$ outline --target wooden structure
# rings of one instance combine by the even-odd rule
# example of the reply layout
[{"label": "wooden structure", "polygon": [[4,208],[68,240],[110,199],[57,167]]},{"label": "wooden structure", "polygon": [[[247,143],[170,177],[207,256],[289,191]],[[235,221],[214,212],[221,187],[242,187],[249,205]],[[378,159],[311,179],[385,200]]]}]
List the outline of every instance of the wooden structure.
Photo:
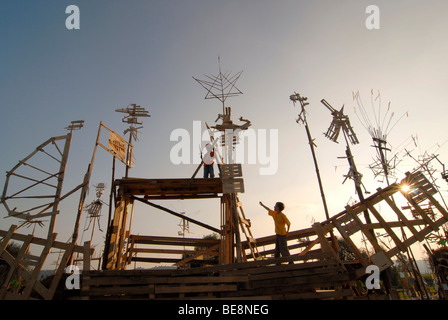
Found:
[{"label": "wooden structure", "polygon": [[[252,254],[252,258],[256,258],[258,254],[254,238],[250,230],[250,221],[246,217],[236,193],[244,192],[241,165],[229,165],[221,164],[220,169],[220,178],[198,179],[145,179],[127,178],[116,181],[117,193],[115,214],[108,233],[107,246],[105,250],[105,260],[104,269],[125,269],[127,265],[133,261],[146,262],[168,262],[180,266],[191,262],[204,264],[208,261],[195,259],[205,255],[217,257],[215,263],[229,263],[245,261],[247,256],[243,253],[240,229],[245,236]],[[131,232],[135,201],[140,202],[172,214],[216,233],[220,236],[220,240],[207,242],[201,239],[183,238],[159,237],[150,236],[146,237],[132,235]],[[199,199],[219,197],[221,205],[221,224],[220,228],[213,227],[175,212],[150,201],[155,200]],[[187,247],[192,247],[195,249],[159,249],[141,248],[141,245],[153,245]],[[172,255],[168,258],[152,258],[136,257],[142,253],[160,253]],[[173,258],[173,255],[185,255],[180,258]]]},{"label": "wooden structure", "polygon": [[[345,268],[328,253],[320,253],[303,256],[296,255],[286,258],[282,258],[186,269],[168,270],[122,270],[90,271],[83,274],[83,279],[80,298],[85,299],[238,299],[316,299],[352,296],[352,289],[342,286],[353,277],[353,273],[345,272]],[[285,265],[280,263],[294,260],[295,264]]]},{"label": "wooden structure", "polygon": [[[86,242],[83,246],[56,241],[57,234],[53,233],[48,239],[38,238],[31,235],[16,234],[17,226],[13,224],[8,231],[4,231],[0,230],[0,236],[2,239],[0,243],[0,259],[6,262],[4,277],[0,279],[0,300],[8,300],[42,299],[49,300],[53,299],[57,290],[60,289],[61,281],[66,273],[66,268],[74,254],[81,254],[83,263],[81,268],[85,270],[90,270],[90,260],[94,250],[90,248],[90,242]],[[56,266],[55,273],[46,286],[39,278],[40,273],[52,249],[59,249],[61,256]],[[7,251],[7,247],[11,240],[14,240],[16,245],[21,243],[17,256],[13,256]]]},{"label": "wooden structure", "polygon": [[[382,271],[391,266],[393,256],[426,237],[448,221],[448,213],[434,197],[434,188],[421,173],[407,174],[403,181],[378,190],[364,201],[348,207],[340,213],[323,222],[315,223],[309,228],[290,232],[287,237],[291,257],[271,258],[276,237],[270,236],[241,242],[242,262],[220,261],[225,244],[222,240],[190,239],[131,235],[128,228],[130,224],[115,223],[116,229],[125,231],[112,233],[110,244],[123,245],[119,251],[124,254],[107,255],[116,265],[105,270],[89,270],[92,251],[88,242],[81,246],[56,241],[56,234],[47,240],[15,233],[16,226],[12,226],[9,231],[0,231],[1,258],[6,261],[10,269],[0,291],[2,299],[53,298],[56,289],[61,283],[65,268],[74,252],[82,254],[83,267],[81,289],[76,295],[70,294],[73,299],[255,299],[333,299],[362,298],[359,284],[365,277],[366,267],[374,263]],[[131,206],[137,198],[150,203],[143,195],[151,188],[160,188],[160,181],[135,179],[125,179],[118,182],[121,191],[116,212],[124,218],[133,211],[119,209]],[[159,192],[159,197],[201,196],[222,197],[219,180],[202,179],[196,186],[180,192],[187,181],[171,181],[172,184],[180,183],[176,191]],[[124,270],[129,261],[139,261],[141,253],[150,254],[188,254],[178,258],[143,258],[155,262],[172,262],[175,267],[167,269]],[[36,278],[52,247],[64,251],[56,270],[56,274],[49,286],[44,285]],[[338,254],[339,249],[332,234],[340,235],[356,258],[354,261],[345,261]],[[5,249],[10,240],[22,241],[18,257],[13,258]],[[11,280],[13,274],[18,274],[23,280],[21,295]],[[414,212],[405,212],[400,209],[399,196]],[[364,219],[364,210],[369,210],[373,219],[368,224]],[[368,251],[361,251],[359,237],[364,237]],[[164,249],[167,247],[183,247],[188,245],[196,250]],[[254,241],[257,246],[257,256],[253,256],[250,245]],[[160,249],[140,247],[149,244],[164,246]],[[383,245],[379,235],[390,240],[388,247]],[[198,186],[206,180],[215,188]],[[36,254],[30,246],[44,247]],[[433,208],[433,215],[427,215],[427,207]],[[26,266],[35,266],[31,270]]]},{"label": "wooden structure", "polygon": [[[19,218],[23,220],[22,225],[34,223],[42,224],[41,218],[50,217],[50,225],[48,231],[48,238],[53,234],[57,215],[59,214],[59,205],[61,201],[81,188],[81,185],[72,190],[66,194],[62,194],[62,190],[70,147],[74,130],[82,129],[84,121],[82,120],[73,121],[66,129],[70,131],[66,135],[62,136],[51,137],[39,146],[9,171],[7,173],[2,195],[1,202],[7,211],[9,217]],[[57,144],[60,140],[64,143],[63,147]],[[39,156],[44,157],[44,161],[39,162]],[[55,168],[53,164],[60,165]]]},{"label": "wooden structure", "polygon": [[[351,206],[346,206],[345,210],[325,221],[313,224],[311,228],[289,232],[287,239],[291,257],[271,258],[275,237],[271,236],[255,239],[260,259],[254,259],[250,251],[250,240],[241,242],[245,262],[221,263],[215,265],[210,261],[205,260],[206,266],[196,268],[161,270],[118,270],[88,271],[83,274],[83,286],[81,290],[81,298],[88,299],[202,299],[226,298],[247,299],[257,298],[270,299],[309,299],[360,298],[362,294],[357,283],[365,277],[366,267],[374,263],[381,272],[391,266],[393,256],[419,241],[448,221],[448,213],[434,197],[434,188],[421,173],[407,175],[403,181],[378,190],[364,201]],[[332,234],[340,235],[356,258],[356,261],[345,261],[339,257],[337,244]],[[210,241],[202,244],[205,249],[202,253],[212,255],[223,249],[218,241]],[[171,239],[163,239],[159,237],[141,237],[131,236],[131,243],[145,243],[161,241],[166,245]],[[419,215],[405,213],[399,207],[399,194]],[[384,246],[373,234],[381,234],[391,241],[389,246]],[[423,204],[433,207],[437,213],[429,217],[422,208]],[[364,237],[369,250],[363,251],[356,243],[360,243],[360,237]],[[372,216],[372,221],[367,223],[363,214],[367,209]],[[173,263],[179,266],[179,260]],[[291,261],[295,264],[283,264]],[[192,256],[192,261],[199,256]]]}]

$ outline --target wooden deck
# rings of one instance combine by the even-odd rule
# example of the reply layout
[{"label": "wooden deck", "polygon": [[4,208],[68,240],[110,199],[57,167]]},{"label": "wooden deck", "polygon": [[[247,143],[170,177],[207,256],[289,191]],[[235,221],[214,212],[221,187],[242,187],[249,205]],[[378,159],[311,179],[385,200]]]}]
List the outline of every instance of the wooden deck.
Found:
[{"label": "wooden deck", "polygon": [[[304,256],[294,256],[282,258],[223,265],[188,269],[164,270],[151,269],[147,270],[118,270],[88,271],[83,273],[81,293],[79,298],[84,299],[206,299],[236,299],[240,300],[253,299],[312,299],[345,298],[353,296],[353,291],[346,285],[356,276],[348,271],[328,253],[317,253]],[[295,264],[286,264],[291,260]]]},{"label": "wooden deck", "polygon": [[116,180],[116,184],[122,194],[126,194],[136,196],[142,196],[148,200],[158,200],[165,199],[170,200],[183,199],[214,198],[219,197],[223,192],[222,182],[220,178],[196,179],[151,179],[127,178],[125,179]]}]

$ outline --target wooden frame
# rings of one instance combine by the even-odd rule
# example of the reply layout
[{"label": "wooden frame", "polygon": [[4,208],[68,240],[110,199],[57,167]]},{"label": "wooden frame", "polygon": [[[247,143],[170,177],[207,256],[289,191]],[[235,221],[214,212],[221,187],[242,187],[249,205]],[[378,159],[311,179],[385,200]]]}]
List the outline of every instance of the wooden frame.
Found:
[{"label": "wooden frame", "polygon": [[[57,234],[53,233],[51,237],[47,239],[34,237],[33,235],[26,235],[15,233],[17,226],[12,225],[7,232],[0,230],[0,237],[4,237],[0,243],[0,259],[5,260],[9,267],[8,273],[4,281],[0,286],[0,300],[19,299],[23,300],[34,299],[39,299],[52,300],[73,253],[79,253],[83,255],[83,271],[90,271],[90,258],[94,251],[90,247],[90,242],[85,242],[83,246],[78,246],[71,243],[67,243],[56,241]],[[40,272],[52,248],[56,248],[65,251],[57,267],[53,278],[48,288],[38,279]],[[7,246],[11,240],[22,242],[18,255],[14,257],[6,251]],[[23,281],[23,287],[15,287],[10,284],[16,273]],[[31,255],[29,251],[31,245],[35,245],[43,247],[39,256]]]}]

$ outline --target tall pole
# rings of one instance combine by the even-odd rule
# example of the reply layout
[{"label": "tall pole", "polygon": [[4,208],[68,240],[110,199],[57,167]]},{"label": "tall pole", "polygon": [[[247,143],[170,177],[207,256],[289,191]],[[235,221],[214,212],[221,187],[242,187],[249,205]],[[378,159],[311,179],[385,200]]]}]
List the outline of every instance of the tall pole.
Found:
[{"label": "tall pole", "polygon": [[[60,163],[60,166],[58,180],[57,189],[55,197],[55,202],[53,206],[53,212],[56,213],[58,210],[61,199],[62,189],[67,162],[71,143],[73,134],[73,130],[77,130],[82,128],[84,122],[82,119],[77,121],[72,121],[70,125],[66,128],[69,132],[66,137],[66,140]],[[54,231],[56,219],[57,214],[51,216],[50,224],[48,232],[48,239]]]},{"label": "tall pole", "polygon": [[130,131],[129,138],[129,143],[127,149],[126,160],[125,177],[126,178],[128,177],[128,173],[131,163],[130,165],[130,161],[132,161],[132,157],[131,152],[132,154],[131,145],[133,132],[132,131],[133,127]]},{"label": "tall pole", "polygon": [[126,161],[125,177],[127,178],[129,169],[132,163],[132,149],[131,147],[132,137],[135,133],[135,140],[137,140],[137,135],[138,129],[142,128],[144,127],[136,127],[133,125],[140,125],[143,123],[138,121],[138,117],[150,117],[149,113],[142,107],[135,104],[131,104],[124,109],[117,109],[114,111],[127,114],[127,116],[123,117],[122,122],[130,124],[129,129],[125,130],[124,133],[125,135],[129,131],[129,143],[127,148]]},{"label": "tall pole", "polygon": [[294,93],[296,94],[290,96],[290,98],[294,104],[299,100],[301,107],[301,112],[298,119],[297,118],[297,123],[301,122],[304,123],[309,143],[314,163],[318,181],[320,191],[323,204],[326,217],[328,219],[330,218],[327,205],[324,191],[319,169],[314,147],[315,145],[310,132],[306,117],[306,113],[304,107],[310,103],[305,101],[309,98],[305,97],[301,97],[298,93]]},{"label": "tall pole", "polygon": [[76,243],[78,236],[79,226],[83,209],[84,209],[84,203],[86,198],[91,175],[95,158],[99,140],[101,134],[102,122],[100,122],[97,135],[93,153],[91,161],[89,165],[83,181],[82,186],[80,197],[77,214],[72,240],[73,243]]},{"label": "tall pole", "polygon": [[58,211],[60,199],[61,198],[62,188],[67,161],[69,153],[70,146],[72,139],[72,135],[73,129],[70,129],[70,131],[67,135],[66,141],[64,146],[63,155],[61,160],[59,172],[62,173],[58,177],[57,191],[55,197],[55,202],[53,206],[53,211],[55,214],[51,215],[50,225],[48,231],[48,239],[52,235],[54,231],[57,214],[55,213]]}]

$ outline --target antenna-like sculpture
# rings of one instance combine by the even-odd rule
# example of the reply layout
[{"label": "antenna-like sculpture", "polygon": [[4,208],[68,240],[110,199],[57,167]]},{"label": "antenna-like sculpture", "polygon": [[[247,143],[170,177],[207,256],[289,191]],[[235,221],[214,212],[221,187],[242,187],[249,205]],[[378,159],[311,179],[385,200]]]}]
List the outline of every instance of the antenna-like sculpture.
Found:
[{"label": "antenna-like sculpture", "polygon": [[122,122],[130,124],[130,127],[123,132],[126,134],[129,132],[129,141],[127,153],[126,158],[126,170],[125,177],[128,177],[128,173],[129,167],[131,167],[133,163],[132,156],[133,158],[132,152],[130,149],[131,142],[133,137],[135,141],[138,141],[137,133],[138,135],[138,130],[143,128],[143,126],[138,127],[134,125],[141,125],[144,123],[138,121],[138,118],[143,117],[150,117],[149,112],[142,107],[135,104],[131,104],[125,108],[114,110],[117,112],[128,114],[122,118]]},{"label": "antenna-like sculpture", "polygon": [[333,117],[332,123],[327,131],[324,135],[332,141],[338,143],[338,138],[341,131],[343,132],[344,139],[346,143],[346,157],[349,163],[350,168],[348,173],[345,177],[343,184],[348,179],[354,180],[355,184],[356,191],[362,202],[364,199],[361,187],[363,187],[366,192],[365,188],[362,183],[362,174],[358,172],[350,147],[350,144],[354,145],[359,144],[358,139],[350,123],[349,117],[343,113],[344,109],[344,106],[338,111],[334,108],[323,98],[320,102],[329,109]]},{"label": "antenna-like sculpture", "polygon": [[298,102],[300,102],[301,110],[296,121],[299,124],[304,124],[312,154],[314,162],[316,172],[319,186],[322,200],[326,217],[328,219],[330,218],[324,192],[322,183],[319,170],[316,156],[314,147],[316,146],[313,139],[312,139],[309,127],[306,116],[305,106],[310,104],[307,102],[308,98],[306,97],[301,97],[299,93],[295,93],[289,97],[291,101],[292,101],[294,105]]},{"label": "antenna-like sculpture", "polygon": [[[216,121],[221,120],[221,123],[211,127],[206,123],[212,144],[214,149],[219,152],[215,145],[220,139],[214,139],[214,133],[211,129],[215,129],[215,132],[220,132],[221,144],[225,153],[222,157],[222,164],[220,164],[220,175],[223,185],[223,190],[225,195],[222,218],[223,232],[221,236],[226,257],[225,260],[231,263],[235,258],[238,263],[243,260],[242,253],[241,239],[238,225],[240,225],[244,232],[244,227],[240,223],[240,219],[237,206],[238,201],[237,192],[244,192],[241,164],[234,164],[234,154],[233,149],[238,142],[239,134],[242,130],[246,130],[251,124],[249,120],[240,117],[239,120],[245,123],[241,125],[234,124],[231,118],[231,108],[225,105],[227,98],[237,96],[243,93],[236,87],[236,83],[242,74],[242,70],[234,75],[227,73],[222,73],[220,63],[220,59],[218,56],[219,68],[219,74],[216,76],[205,76],[207,80],[200,80],[193,77],[207,92],[205,99],[216,99],[222,102],[222,114],[218,114]],[[233,257],[233,248],[236,248],[236,257]],[[193,179],[202,163],[201,163],[191,179]]]},{"label": "antenna-like sculpture", "polygon": [[207,92],[205,99],[218,99],[222,104],[222,111],[225,115],[225,102],[228,97],[233,97],[238,95],[243,94],[235,85],[241,75],[243,71],[239,71],[239,72],[233,75],[229,72],[223,74],[221,71],[220,59],[218,56],[219,68],[219,74],[216,76],[205,75],[206,80],[201,80],[193,77]]},{"label": "antenna-like sculpture", "polygon": [[344,134],[344,138],[349,140],[351,144],[358,144],[359,142],[354,132],[349,120],[348,116],[343,113],[344,109],[344,104],[339,111],[335,109],[324,99],[322,99],[321,102],[323,104],[329,109],[333,117],[333,120],[330,126],[325,135],[328,138],[332,141],[338,143],[337,140],[342,129]]},{"label": "antenna-like sculpture", "polygon": [[[391,148],[387,148],[387,139],[389,134],[396,125],[403,117],[408,115],[407,111],[396,121],[392,123],[395,113],[390,111],[390,102],[389,102],[385,113],[382,115],[381,97],[379,91],[375,99],[373,90],[371,90],[371,102],[374,121],[370,119],[369,115],[360,98],[359,92],[353,93],[353,98],[356,102],[361,115],[357,115],[355,107],[355,113],[364,127],[369,133],[372,138],[377,154],[376,158],[370,168],[376,177],[381,175],[384,176],[388,185],[390,184],[389,180],[389,176],[393,175],[393,173],[398,163],[398,159],[395,154],[389,161],[387,157],[387,152],[391,152]],[[374,101],[378,101],[378,108],[375,108]]]},{"label": "antenna-like sculpture", "polygon": [[[349,178],[353,180],[355,184],[355,189],[361,202],[365,200],[361,186],[363,186],[362,181],[362,175],[358,172],[350,147],[350,143],[354,145],[358,144],[359,142],[353,129],[350,123],[348,116],[343,113],[344,106],[338,111],[331,106],[324,98],[320,102],[328,108],[333,116],[333,119],[331,124],[325,135],[328,138],[332,141],[338,143],[337,139],[339,135],[340,131],[342,131],[346,144],[346,157],[348,161],[350,169],[343,182],[343,183]],[[363,212],[367,223],[371,223],[371,219],[367,210]],[[374,236],[373,231],[371,236]]]},{"label": "antenna-like sculpture", "polygon": [[[225,105],[225,101],[230,97],[234,97],[243,94],[236,86],[236,83],[242,74],[242,70],[232,76],[230,72],[222,73],[220,63],[220,59],[218,56],[219,68],[219,74],[216,76],[205,75],[206,80],[201,80],[193,77],[207,92],[205,99],[216,99],[222,102],[222,114],[218,114],[218,116],[214,123],[221,119],[221,123],[211,127],[212,128],[221,133],[221,145],[225,148],[227,156],[222,159],[229,164],[233,164],[233,148],[238,142],[238,133],[248,128],[251,124],[250,120],[240,117],[238,120],[245,123],[241,125],[234,124],[231,118],[231,108]],[[213,132],[209,131],[212,140]],[[216,139],[213,144],[217,143],[219,139]],[[210,128],[210,126],[206,123],[206,127]]]}]

